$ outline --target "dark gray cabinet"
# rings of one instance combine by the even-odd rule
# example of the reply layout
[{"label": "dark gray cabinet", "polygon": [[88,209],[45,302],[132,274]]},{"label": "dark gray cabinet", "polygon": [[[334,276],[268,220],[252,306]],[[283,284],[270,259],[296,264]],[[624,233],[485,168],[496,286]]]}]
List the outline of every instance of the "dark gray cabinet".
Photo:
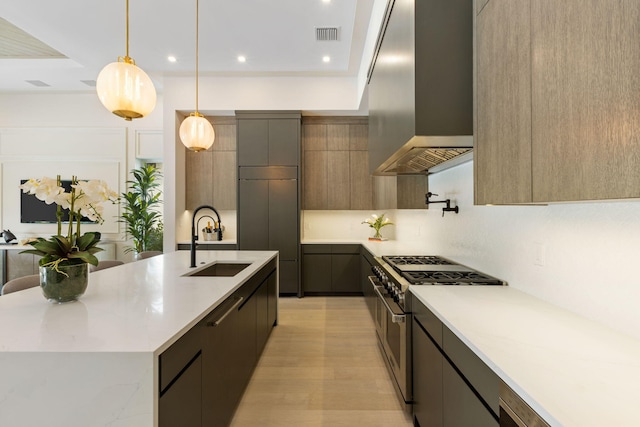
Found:
[{"label": "dark gray cabinet", "polygon": [[251,338],[241,334],[243,332],[241,314],[238,308],[242,301],[240,296],[234,295],[205,319],[205,325],[203,335],[203,352],[205,359],[203,370],[202,411],[203,425],[228,425],[244,390],[244,380],[247,375],[243,360],[246,356],[243,352],[244,347],[243,342]]},{"label": "dark gray cabinet", "polygon": [[159,357],[160,382],[159,415],[159,427],[170,427],[182,425],[189,426],[202,426],[202,356],[200,336],[201,328],[199,324],[185,334]]},{"label": "dark gray cabinet", "polygon": [[272,328],[277,323],[277,278],[276,263],[274,259],[175,343],[159,356],[160,378],[159,427],[187,426],[223,426],[229,424],[263,350]]},{"label": "dark gray cabinet", "polygon": [[375,293],[373,286],[369,280],[369,276],[373,276],[372,268],[374,264],[373,255],[365,247],[361,247],[360,277],[361,289],[365,299],[369,311],[373,319],[375,319],[375,307],[377,295]]},{"label": "dark gray cabinet", "polygon": [[286,112],[237,112],[238,158],[238,247],[242,250],[279,250],[280,267],[280,294],[299,294],[300,226],[300,199],[299,176],[300,140],[300,113]]},{"label": "dark gray cabinet", "polygon": [[300,112],[267,112],[237,111],[238,165],[243,166],[297,166],[299,162],[300,138]]},{"label": "dark gray cabinet", "polygon": [[466,427],[471,425],[481,427],[498,427],[498,394],[499,380],[496,374],[492,371],[423,304],[412,297],[413,311],[413,383],[414,401],[413,408],[414,422],[416,426],[453,427]]},{"label": "dark gray cabinet", "polygon": [[413,322],[412,344],[415,361],[413,368],[413,414],[417,425],[422,426],[443,427],[443,393],[442,389],[443,379],[443,363],[444,359],[437,346],[415,318]]},{"label": "dark gray cabinet", "polygon": [[176,381],[161,397],[159,401],[159,427],[167,427],[186,426],[195,427],[202,426],[202,403],[201,399],[202,385],[202,358],[199,353],[198,356],[185,369],[185,370]]},{"label": "dark gray cabinet", "polygon": [[265,173],[256,175],[263,179],[256,179],[255,168],[240,168],[238,215],[238,245],[241,250],[279,250],[280,264],[280,294],[298,294],[299,227],[299,217],[298,200],[299,193],[296,168],[287,167],[288,174],[278,177],[271,177],[270,168],[262,168]]},{"label": "dark gray cabinet", "polygon": [[303,287],[305,294],[349,294],[353,295],[362,294],[361,263],[360,245],[342,244],[321,245],[313,244],[303,245]]},{"label": "dark gray cabinet", "polygon": [[[204,426],[221,426],[229,424],[261,354],[269,334],[276,321],[268,324],[269,318],[263,316],[264,311],[269,311],[269,298],[277,298],[275,283],[276,273],[274,260],[253,277],[204,320],[203,347],[203,387],[202,398]],[[266,295],[262,289],[267,289]]]}]

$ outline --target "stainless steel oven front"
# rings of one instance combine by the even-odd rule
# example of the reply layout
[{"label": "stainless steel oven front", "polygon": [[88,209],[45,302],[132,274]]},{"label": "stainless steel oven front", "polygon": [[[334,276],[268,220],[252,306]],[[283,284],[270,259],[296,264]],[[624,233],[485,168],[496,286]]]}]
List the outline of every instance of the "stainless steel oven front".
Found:
[{"label": "stainless steel oven front", "polygon": [[386,364],[394,380],[397,391],[406,411],[410,411],[412,398],[411,365],[411,323],[410,313],[405,311],[398,302],[394,300],[394,295],[387,290],[376,276],[368,276],[375,295],[375,302],[374,317],[379,344]]}]

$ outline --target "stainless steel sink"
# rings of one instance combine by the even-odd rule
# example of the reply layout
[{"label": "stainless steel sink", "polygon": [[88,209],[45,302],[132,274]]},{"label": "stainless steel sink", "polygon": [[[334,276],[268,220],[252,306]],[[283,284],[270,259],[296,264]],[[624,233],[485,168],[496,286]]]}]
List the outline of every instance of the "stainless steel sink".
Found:
[{"label": "stainless steel sink", "polygon": [[248,263],[231,263],[219,262],[208,266],[200,270],[185,274],[185,276],[217,277],[230,277],[234,276],[252,264]]}]

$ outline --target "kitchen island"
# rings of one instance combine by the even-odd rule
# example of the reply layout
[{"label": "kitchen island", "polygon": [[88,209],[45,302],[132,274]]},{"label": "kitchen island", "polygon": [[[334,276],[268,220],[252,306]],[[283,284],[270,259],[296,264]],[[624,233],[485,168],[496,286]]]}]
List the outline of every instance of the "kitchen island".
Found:
[{"label": "kitchen island", "polygon": [[[189,269],[189,252],[179,251],[91,273],[86,293],[76,302],[59,305],[47,302],[38,287],[0,297],[0,425],[23,426],[43,425],[54,426],[158,426],[159,362],[161,354],[258,273],[277,259],[277,251],[202,251],[197,253],[198,268]],[[190,277],[184,275],[216,262],[245,263],[250,265],[232,277]]]}]

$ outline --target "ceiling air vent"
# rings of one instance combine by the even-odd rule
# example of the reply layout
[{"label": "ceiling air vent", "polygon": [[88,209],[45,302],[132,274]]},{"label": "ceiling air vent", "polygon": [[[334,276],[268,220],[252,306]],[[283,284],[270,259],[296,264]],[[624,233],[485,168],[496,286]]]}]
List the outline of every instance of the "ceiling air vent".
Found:
[{"label": "ceiling air vent", "polygon": [[90,87],[96,87],[96,80],[80,80],[82,83]]},{"label": "ceiling air vent", "polygon": [[26,82],[34,86],[39,87],[50,87],[50,85],[40,80],[26,80]]},{"label": "ceiling air vent", "polygon": [[316,41],[339,41],[339,27],[315,27],[316,35]]}]

